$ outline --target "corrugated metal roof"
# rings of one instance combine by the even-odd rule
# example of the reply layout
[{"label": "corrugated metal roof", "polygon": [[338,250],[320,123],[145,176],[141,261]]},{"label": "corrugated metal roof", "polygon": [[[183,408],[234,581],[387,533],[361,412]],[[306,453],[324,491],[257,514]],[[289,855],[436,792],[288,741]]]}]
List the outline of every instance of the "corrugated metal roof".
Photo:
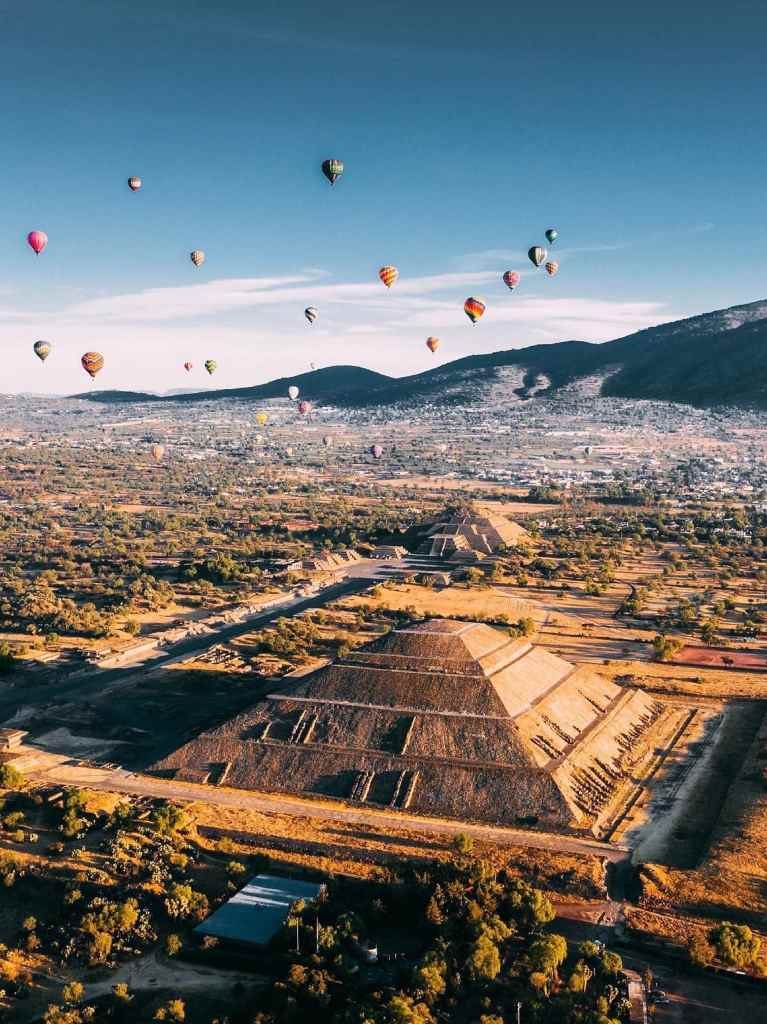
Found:
[{"label": "corrugated metal roof", "polygon": [[267,875],[258,875],[252,879],[228,901],[220,907],[208,918],[195,928],[195,932],[220,938],[261,945],[266,944],[280,929],[287,917],[291,906],[298,900],[311,900],[317,897],[323,889],[322,885],[298,880]]}]

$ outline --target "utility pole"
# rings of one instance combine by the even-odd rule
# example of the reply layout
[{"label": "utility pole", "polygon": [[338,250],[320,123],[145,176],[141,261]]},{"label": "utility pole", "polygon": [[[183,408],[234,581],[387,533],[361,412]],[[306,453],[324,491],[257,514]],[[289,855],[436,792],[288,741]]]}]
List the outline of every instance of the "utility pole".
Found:
[{"label": "utility pole", "polygon": [[516,1004],[517,1016],[517,1024],[521,1024],[521,1009],[522,1003],[518,1000]]},{"label": "utility pole", "polygon": [[300,945],[299,924],[299,920],[300,919],[296,918],[296,953],[299,954],[300,952]]},{"label": "utility pole", "polygon": [[315,953],[318,954],[319,948],[319,924],[318,915],[316,915],[315,920]]}]

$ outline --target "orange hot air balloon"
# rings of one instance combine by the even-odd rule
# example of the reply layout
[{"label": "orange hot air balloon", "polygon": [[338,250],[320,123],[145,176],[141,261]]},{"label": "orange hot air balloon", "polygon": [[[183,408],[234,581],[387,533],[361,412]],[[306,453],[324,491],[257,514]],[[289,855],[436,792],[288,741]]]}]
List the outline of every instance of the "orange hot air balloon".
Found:
[{"label": "orange hot air balloon", "polygon": [[485,312],[486,306],[482,301],[474,297],[469,297],[465,302],[464,307],[464,311],[471,321],[475,325]]},{"label": "orange hot air balloon", "polygon": [[399,271],[396,267],[389,265],[385,265],[379,271],[379,277],[386,287],[390,288],[397,279],[399,275]]},{"label": "orange hot air balloon", "polygon": [[545,264],[545,269],[548,275],[553,277],[557,272],[560,264],[556,261],[550,261]]},{"label": "orange hot air balloon", "polygon": [[104,358],[99,352],[86,352],[81,359],[81,363],[86,372],[90,375],[92,379],[95,379],[96,375],[104,366]]},{"label": "orange hot air balloon", "polygon": [[159,463],[162,459],[165,452],[165,446],[161,444],[154,444],[151,448],[151,454],[155,461]]},{"label": "orange hot air balloon", "polygon": [[426,345],[432,353],[435,353],[438,348],[440,343],[438,338],[431,336],[426,339]]}]

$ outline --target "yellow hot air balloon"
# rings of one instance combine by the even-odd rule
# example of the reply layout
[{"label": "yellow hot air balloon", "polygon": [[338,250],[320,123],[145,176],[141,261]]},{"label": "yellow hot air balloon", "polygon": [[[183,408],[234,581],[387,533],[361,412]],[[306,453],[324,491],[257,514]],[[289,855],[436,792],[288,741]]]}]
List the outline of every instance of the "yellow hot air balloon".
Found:
[{"label": "yellow hot air balloon", "polygon": [[379,271],[379,277],[388,289],[393,285],[399,276],[399,272],[396,267],[389,265],[385,265]]},{"label": "yellow hot air balloon", "polygon": [[256,421],[258,425],[263,427],[268,421],[268,414],[261,412],[256,415]]},{"label": "yellow hot air balloon", "polygon": [[481,300],[475,297],[469,297],[465,302],[464,307],[464,311],[471,321],[475,325],[485,312],[486,306]]}]

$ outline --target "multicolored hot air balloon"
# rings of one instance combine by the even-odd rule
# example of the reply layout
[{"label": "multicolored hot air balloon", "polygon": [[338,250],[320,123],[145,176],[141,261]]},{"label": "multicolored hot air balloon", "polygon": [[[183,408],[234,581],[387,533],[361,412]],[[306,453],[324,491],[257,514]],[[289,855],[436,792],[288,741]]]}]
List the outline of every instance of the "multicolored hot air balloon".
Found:
[{"label": "multicolored hot air balloon", "polygon": [[385,265],[379,271],[379,277],[386,287],[390,288],[397,279],[399,275],[398,269],[394,266],[390,265]]},{"label": "multicolored hot air balloon", "polygon": [[52,349],[51,343],[43,340],[37,340],[33,346],[33,351],[42,362],[46,360]]},{"label": "multicolored hot air balloon", "polygon": [[299,414],[304,415],[308,414],[311,410],[311,403],[306,400],[302,400],[298,403],[297,407]]},{"label": "multicolored hot air balloon", "polygon": [[190,258],[193,264],[197,267],[201,266],[205,260],[205,255],[204,251],[200,250],[193,250],[190,254]]},{"label": "multicolored hot air balloon", "polygon": [[485,312],[486,306],[482,301],[474,297],[469,297],[465,302],[464,307],[464,311],[471,321],[475,325]]},{"label": "multicolored hot air balloon", "polygon": [[440,343],[438,338],[431,336],[426,339],[426,345],[432,353],[435,353],[438,348]]},{"label": "multicolored hot air balloon", "polygon": [[304,313],[306,320],[311,324],[317,319],[318,315],[318,310],[314,307],[307,307]]},{"label": "multicolored hot air balloon", "polygon": [[189,361],[188,361],[183,364],[183,365],[186,372],[190,372],[193,368],[193,363]]},{"label": "multicolored hot air balloon", "polygon": [[134,192],[140,190],[142,186],[142,179],[137,176],[131,176],[128,180],[128,187]]},{"label": "multicolored hot air balloon", "polygon": [[503,281],[512,292],[518,284],[521,278],[518,272],[508,270],[503,275]]},{"label": "multicolored hot air balloon", "polygon": [[258,425],[263,427],[268,421],[268,415],[262,412],[256,414],[256,421]]},{"label": "multicolored hot air balloon", "polygon": [[90,375],[92,379],[95,379],[96,375],[104,366],[104,358],[99,352],[86,352],[81,358],[81,363],[86,372]]},{"label": "multicolored hot air balloon", "polygon": [[27,240],[28,243],[35,253],[39,255],[46,247],[48,242],[48,237],[45,232],[38,230],[33,230],[28,233]]},{"label": "multicolored hot air balloon", "polygon": [[211,376],[217,368],[217,361],[209,359],[204,362],[204,367]]},{"label": "multicolored hot air balloon", "polygon": [[151,453],[154,460],[159,463],[162,459],[165,452],[165,446],[161,444],[154,444],[151,448]]},{"label": "multicolored hot air balloon", "polygon": [[287,447],[285,450],[285,454],[289,457],[293,456],[294,452],[292,447]]},{"label": "multicolored hot air balloon", "polygon": [[373,458],[377,460],[381,458],[383,454],[383,448],[377,444],[373,444],[369,450]]},{"label": "multicolored hot air balloon", "polygon": [[291,385],[288,389],[288,395],[291,400],[294,401],[298,398],[299,393],[299,389],[296,385]]},{"label": "multicolored hot air balloon", "polygon": [[550,244],[553,244],[558,236],[558,231],[554,228],[548,228],[545,232],[545,236],[547,240]]},{"label": "multicolored hot air balloon", "polygon": [[344,165],[341,160],[330,158],[322,162],[322,172],[333,186],[336,181],[342,174],[344,170]]},{"label": "multicolored hot air balloon", "polygon": [[545,265],[545,269],[548,275],[553,277],[557,272],[559,267],[559,263],[555,261],[548,261]]},{"label": "multicolored hot air balloon", "polygon": [[546,259],[547,255],[546,249],[540,246],[532,246],[528,252],[528,256],[531,261],[537,268],[541,266]]}]

